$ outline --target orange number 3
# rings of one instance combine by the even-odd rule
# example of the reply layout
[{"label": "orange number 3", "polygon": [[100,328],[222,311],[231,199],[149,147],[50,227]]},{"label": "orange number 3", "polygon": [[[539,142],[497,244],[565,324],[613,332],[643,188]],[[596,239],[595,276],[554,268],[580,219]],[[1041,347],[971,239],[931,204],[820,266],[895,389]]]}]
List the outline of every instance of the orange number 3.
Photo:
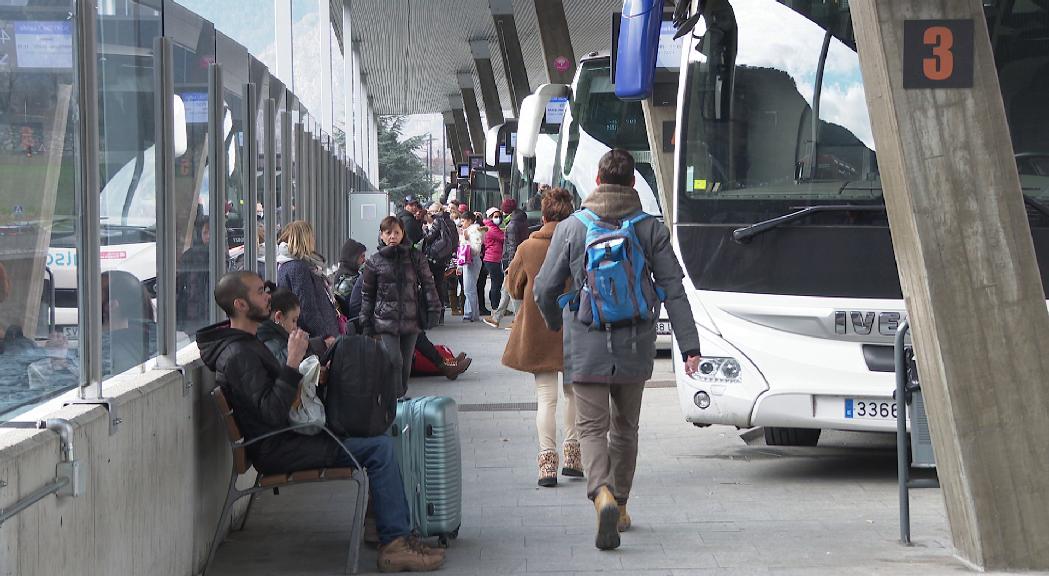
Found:
[{"label": "orange number 3", "polygon": [[954,44],[953,32],[949,28],[942,26],[933,26],[926,30],[923,37],[924,44],[933,47],[933,57],[923,59],[923,72],[926,78],[935,81],[943,81],[948,79],[952,76],[954,67],[954,57],[951,50]]}]

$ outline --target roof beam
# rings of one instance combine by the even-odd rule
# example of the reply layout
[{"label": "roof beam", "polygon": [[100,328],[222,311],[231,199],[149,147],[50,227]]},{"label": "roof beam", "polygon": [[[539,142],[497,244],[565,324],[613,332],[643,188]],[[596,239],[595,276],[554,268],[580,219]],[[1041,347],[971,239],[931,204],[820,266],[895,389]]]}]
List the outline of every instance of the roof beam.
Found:
[{"label": "roof beam", "polygon": [[485,150],[485,133],[481,118],[473,83],[473,77],[467,73],[458,73],[457,77],[462,99],[464,104],[464,111],[470,132],[473,148],[476,153],[483,154]]},{"label": "roof beam", "polygon": [[565,14],[563,0],[535,0],[535,7],[540,33],[540,39],[544,54],[548,78],[550,83],[570,84],[575,76],[576,62],[569,28]]},{"label": "roof beam", "polygon": [[524,61],[514,15],[512,0],[488,0],[498,36],[501,54],[510,91],[512,111],[515,117],[519,116],[519,112],[522,101],[531,91],[526,67]]},{"label": "roof beam", "polygon": [[484,39],[470,40],[471,52],[473,56],[483,103],[489,126],[494,126],[504,123],[504,117],[491,59],[491,52],[488,40]]}]

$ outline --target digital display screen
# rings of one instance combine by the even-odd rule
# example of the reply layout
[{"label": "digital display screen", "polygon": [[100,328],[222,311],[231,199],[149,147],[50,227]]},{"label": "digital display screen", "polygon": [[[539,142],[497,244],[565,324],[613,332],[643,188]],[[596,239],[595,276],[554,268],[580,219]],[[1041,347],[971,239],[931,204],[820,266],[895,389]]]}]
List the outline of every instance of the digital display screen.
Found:
[{"label": "digital display screen", "polygon": [[205,92],[186,92],[179,95],[183,101],[185,109],[187,123],[206,124],[208,121],[208,94]]},{"label": "digital display screen", "polygon": [[470,165],[465,163],[461,163],[463,164],[458,164],[458,175],[457,173],[458,178],[468,179],[470,176]]},{"label": "digital display screen", "polygon": [[469,161],[470,159],[469,169],[477,171],[483,171],[485,168],[485,161],[483,156],[475,155],[477,156],[470,156]]},{"label": "digital display screen", "polygon": [[563,121],[568,103],[568,97],[554,97],[549,100],[546,107],[546,112],[545,123],[560,125]]},{"label": "digital display screen", "polygon": [[511,164],[512,160],[511,154],[507,151],[507,147],[503,144],[500,144],[498,148],[498,164],[503,165],[507,165]]},{"label": "digital display screen", "polygon": [[72,21],[15,21],[14,25],[17,66],[23,68],[66,69],[73,67],[73,44]]},{"label": "digital display screen", "polygon": [[676,32],[673,22],[664,20],[661,25],[657,56],[656,67],[671,70],[678,70],[680,66],[682,46],[682,39],[674,40],[674,36]]}]

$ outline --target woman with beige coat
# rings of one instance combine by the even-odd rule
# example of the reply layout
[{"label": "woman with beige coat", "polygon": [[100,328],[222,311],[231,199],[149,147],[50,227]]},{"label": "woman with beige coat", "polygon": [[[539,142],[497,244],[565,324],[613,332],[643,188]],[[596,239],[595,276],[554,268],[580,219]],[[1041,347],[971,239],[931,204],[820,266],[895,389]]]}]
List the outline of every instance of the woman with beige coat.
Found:
[{"label": "woman with beige coat", "polygon": [[[532,285],[545,260],[556,225],[574,212],[570,192],[562,188],[554,188],[544,192],[541,205],[543,226],[520,245],[507,271],[507,289],[512,298],[524,302],[514,321],[502,360],[504,366],[534,374],[536,383],[538,408],[536,421],[539,440],[538,466],[539,470],[538,486],[552,487],[557,485],[558,453],[556,447],[556,409],[558,397],[558,373],[564,371],[562,334],[548,329],[534,300]],[[571,383],[566,380],[562,386],[567,403],[564,412],[564,466],[560,473],[565,476],[583,477],[580,448],[575,423],[575,400]]]}]

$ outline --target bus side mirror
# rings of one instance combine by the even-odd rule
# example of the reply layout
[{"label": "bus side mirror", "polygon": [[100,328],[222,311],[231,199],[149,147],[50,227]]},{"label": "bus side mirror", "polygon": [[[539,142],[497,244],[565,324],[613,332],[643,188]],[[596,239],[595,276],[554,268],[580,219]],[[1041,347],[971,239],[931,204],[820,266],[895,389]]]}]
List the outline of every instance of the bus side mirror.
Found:
[{"label": "bus side mirror", "polygon": [[570,86],[562,84],[543,84],[533,94],[526,97],[522,103],[518,125],[518,144],[516,152],[519,166],[524,158],[535,157],[538,136],[546,118],[547,106],[553,98],[568,98],[571,92]]}]

